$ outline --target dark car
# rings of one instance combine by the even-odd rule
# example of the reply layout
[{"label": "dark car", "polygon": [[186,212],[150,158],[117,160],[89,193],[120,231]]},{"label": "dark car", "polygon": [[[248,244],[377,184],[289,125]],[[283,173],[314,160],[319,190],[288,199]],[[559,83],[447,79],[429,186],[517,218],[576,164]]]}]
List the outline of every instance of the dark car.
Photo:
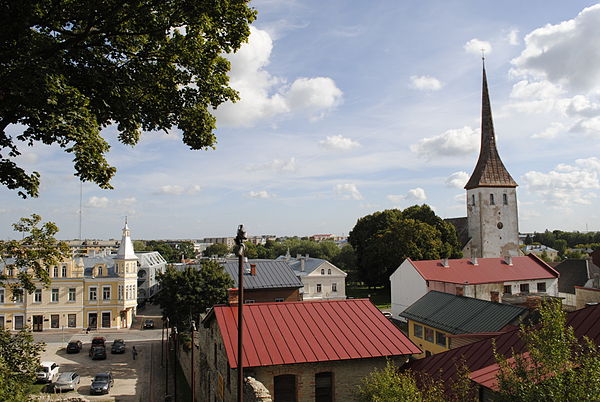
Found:
[{"label": "dark car", "polygon": [[154,327],[154,321],[150,319],[148,319],[144,321],[143,328],[146,329],[153,329]]},{"label": "dark car", "polygon": [[78,340],[73,340],[69,342],[66,348],[66,352],[70,354],[71,353],[78,353],[81,351],[82,347],[82,342]]},{"label": "dark car", "polygon": [[123,339],[115,339],[112,344],[111,349],[111,353],[124,353],[125,351],[125,343]]},{"label": "dark car", "polygon": [[106,339],[103,337],[94,337],[92,340],[92,346],[105,346]]},{"label": "dark car", "polygon": [[90,389],[90,394],[109,394],[110,389],[113,385],[114,381],[110,372],[106,373],[100,373],[95,375],[92,382]]},{"label": "dark car", "polygon": [[93,360],[103,360],[107,358],[105,346],[94,345],[90,348],[89,355],[92,359]]}]

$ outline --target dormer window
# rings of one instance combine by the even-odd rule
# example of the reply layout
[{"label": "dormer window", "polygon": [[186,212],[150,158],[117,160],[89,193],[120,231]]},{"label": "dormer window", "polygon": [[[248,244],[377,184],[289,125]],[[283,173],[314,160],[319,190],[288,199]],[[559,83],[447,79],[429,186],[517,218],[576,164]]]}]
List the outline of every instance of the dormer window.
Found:
[{"label": "dormer window", "polygon": [[503,196],[503,205],[508,205],[508,198],[506,193],[504,193]]},{"label": "dormer window", "polygon": [[494,194],[490,194],[490,205],[495,205]]}]

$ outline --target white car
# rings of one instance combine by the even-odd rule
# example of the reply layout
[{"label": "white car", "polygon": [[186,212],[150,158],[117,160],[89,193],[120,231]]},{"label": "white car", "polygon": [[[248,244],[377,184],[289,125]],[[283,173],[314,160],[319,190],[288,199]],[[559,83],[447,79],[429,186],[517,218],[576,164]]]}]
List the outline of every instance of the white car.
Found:
[{"label": "white car", "polygon": [[51,382],[58,377],[59,371],[59,366],[57,363],[49,361],[44,361],[40,363],[40,366],[36,374],[38,382]]}]

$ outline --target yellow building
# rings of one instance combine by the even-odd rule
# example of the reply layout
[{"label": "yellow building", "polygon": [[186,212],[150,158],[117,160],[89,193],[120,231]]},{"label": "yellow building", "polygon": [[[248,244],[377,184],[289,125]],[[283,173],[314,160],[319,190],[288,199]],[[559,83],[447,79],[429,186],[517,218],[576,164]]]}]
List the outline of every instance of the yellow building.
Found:
[{"label": "yellow building", "polygon": [[[34,331],[68,328],[75,329],[98,328],[117,329],[130,327],[135,314],[137,303],[137,257],[134,252],[127,223],[123,229],[123,237],[116,257],[72,258],[56,266],[48,268],[51,280],[50,287],[44,288],[40,282],[39,287],[31,294],[23,292],[14,296],[10,286],[0,289],[0,326],[12,330],[17,330],[28,326]],[[8,276],[7,284],[18,284],[16,271],[2,266],[3,273]]]}]

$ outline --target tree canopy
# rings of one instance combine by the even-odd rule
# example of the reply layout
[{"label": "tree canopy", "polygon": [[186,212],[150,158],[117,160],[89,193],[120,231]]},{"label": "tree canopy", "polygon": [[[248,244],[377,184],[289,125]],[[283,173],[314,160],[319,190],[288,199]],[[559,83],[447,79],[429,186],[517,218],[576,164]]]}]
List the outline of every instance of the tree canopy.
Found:
[{"label": "tree canopy", "polygon": [[189,266],[183,271],[178,271],[170,267],[163,273],[157,274],[161,289],[155,297],[162,310],[164,318],[169,318],[170,325],[176,326],[182,331],[190,328],[190,320],[195,319],[208,308],[216,304],[224,303],[227,299],[227,289],[233,286],[233,281],[220,264],[211,260],[202,260],[200,270]]},{"label": "tree canopy", "polygon": [[203,251],[203,255],[207,257],[210,257],[214,255],[221,257],[222,257],[230,253],[230,250],[226,244],[220,243],[216,243],[209,246]]},{"label": "tree canopy", "polygon": [[355,250],[359,274],[362,281],[371,286],[389,284],[389,277],[405,258],[417,260],[445,258],[460,258],[462,254],[454,227],[439,217],[426,205],[420,206],[416,205],[403,210],[393,209],[374,213],[359,219],[350,233],[349,242]]},{"label": "tree canopy", "polygon": [[23,330],[13,334],[0,327],[0,400],[9,401],[26,401],[30,400],[27,395],[31,392],[31,385],[36,379],[35,375],[39,366],[39,356],[46,346],[42,343],[38,343],[34,342],[31,332]]},{"label": "tree canopy", "polygon": [[134,248],[136,252],[151,251],[158,251],[166,261],[171,263],[180,262],[182,257],[187,259],[194,258],[196,255],[192,241],[169,242],[153,240],[146,241],[138,240],[133,241]]},{"label": "tree canopy", "polygon": [[[56,144],[72,155],[76,174],[82,181],[93,181],[103,188],[111,188],[110,180],[117,170],[104,158],[110,147],[101,134],[102,128],[114,124],[118,130],[120,143],[133,146],[138,142],[142,131],[167,131],[176,126],[183,131],[183,143],[195,150],[214,147],[216,122],[209,110],[226,101],[236,101],[238,95],[229,85],[228,73],[230,65],[223,55],[237,50],[249,35],[249,24],[255,19],[255,11],[248,6],[248,0],[189,1],[184,0],[162,1],[143,0],[130,2],[108,0],[56,1],[37,0],[31,1],[8,0],[0,3],[0,183],[10,189],[16,189],[21,197],[37,196],[40,179],[39,172],[27,172],[15,162],[24,147],[38,142],[49,145]],[[23,125],[22,133],[11,135],[6,130],[9,125]]]}]

